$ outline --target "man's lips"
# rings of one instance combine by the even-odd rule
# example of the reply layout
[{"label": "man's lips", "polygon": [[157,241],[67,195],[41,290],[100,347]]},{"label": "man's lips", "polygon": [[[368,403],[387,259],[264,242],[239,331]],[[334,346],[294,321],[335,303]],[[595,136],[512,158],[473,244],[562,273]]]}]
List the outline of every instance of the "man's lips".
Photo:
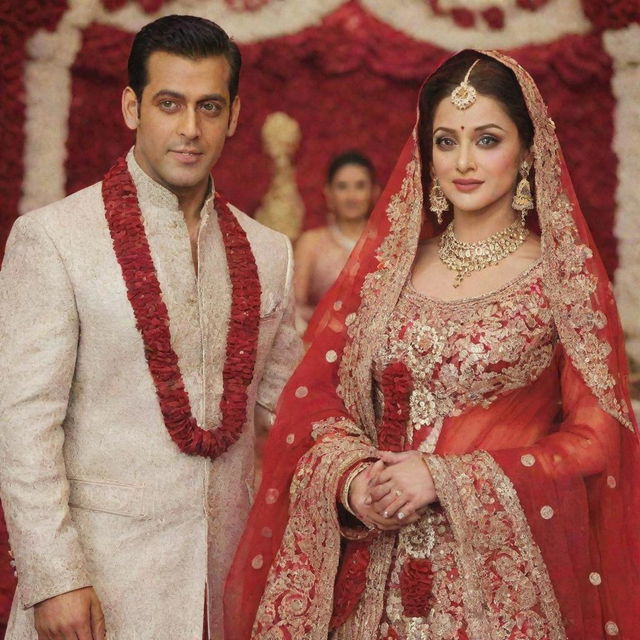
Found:
[{"label": "man's lips", "polygon": [[181,163],[186,164],[194,164],[200,159],[203,154],[200,152],[189,150],[170,150]]}]

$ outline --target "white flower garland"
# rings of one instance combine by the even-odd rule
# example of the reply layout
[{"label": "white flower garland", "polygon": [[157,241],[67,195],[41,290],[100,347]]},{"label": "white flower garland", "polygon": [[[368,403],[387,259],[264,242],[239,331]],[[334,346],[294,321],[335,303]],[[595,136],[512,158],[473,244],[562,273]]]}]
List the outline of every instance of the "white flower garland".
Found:
[{"label": "white flower garland", "polygon": [[638,188],[638,178],[640,174],[640,94],[640,25],[635,24],[622,30],[605,33],[604,42],[607,50],[614,60],[613,92],[617,100],[613,146],[618,158],[618,186],[616,195],[617,207],[614,230],[618,241],[619,266],[615,275],[615,292],[627,338],[627,349],[631,358],[640,366],[640,243],[640,192]]},{"label": "white flower garland", "polygon": [[[493,30],[481,20],[475,28],[464,28],[454,24],[449,16],[435,15],[427,5],[426,0],[360,0],[361,5],[381,20],[417,40],[429,42],[450,51],[466,48],[495,49],[509,49],[525,45],[549,42],[569,34],[583,34],[589,32],[592,26],[583,13],[580,0],[552,0],[545,5],[533,12],[522,9],[510,0],[494,0],[491,4],[502,9],[506,15],[504,29]],[[475,8],[487,3],[482,0],[477,0],[471,5],[463,0],[446,3],[461,8]]]}]

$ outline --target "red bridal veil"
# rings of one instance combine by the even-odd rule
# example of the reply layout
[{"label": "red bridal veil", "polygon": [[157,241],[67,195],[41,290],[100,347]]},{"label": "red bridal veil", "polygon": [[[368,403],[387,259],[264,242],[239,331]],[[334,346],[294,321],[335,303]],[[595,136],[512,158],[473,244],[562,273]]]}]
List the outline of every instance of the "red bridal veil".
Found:
[{"label": "red bridal veil", "polygon": [[[537,577],[530,583],[540,625],[521,635],[501,636],[499,606],[482,614],[487,621],[480,637],[572,638],[640,638],[640,463],[637,426],[630,407],[623,336],[610,284],[578,203],[547,109],[530,75],[513,60],[497,52],[485,52],[515,72],[533,122],[536,213],[541,236],[543,284],[558,335],[554,364],[561,362],[562,409],[558,417],[559,391],[553,377],[543,372],[523,402],[476,408],[445,420],[431,464],[440,500],[462,545],[483,526],[463,509],[461,478],[478,471],[480,480],[493,483],[511,515],[513,560]],[[227,640],[327,638],[335,609],[334,586],[340,560],[341,536],[336,497],[341,478],[357,461],[374,456],[378,438],[374,416],[371,367],[376,339],[383,331],[413,264],[419,239],[434,234],[429,217],[425,218],[416,128],[408,140],[366,230],[336,284],[322,302],[311,325],[312,345],[280,398],[278,416],[265,449],[263,480],[227,581],[225,623]],[[393,548],[392,536],[380,533],[368,546],[367,589],[360,600],[351,604],[352,620],[334,637],[375,639],[384,588],[384,569]],[[532,437],[528,425],[537,418],[549,424],[541,437]],[[495,604],[488,579],[477,584],[485,599]]]}]

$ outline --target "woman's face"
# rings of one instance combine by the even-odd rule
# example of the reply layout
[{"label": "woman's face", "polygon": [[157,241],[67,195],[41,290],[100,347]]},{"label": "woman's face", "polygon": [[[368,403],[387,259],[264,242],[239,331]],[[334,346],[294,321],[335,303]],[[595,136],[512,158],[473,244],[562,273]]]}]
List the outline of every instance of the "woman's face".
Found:
[{"label": "woman's face", "polygon": [[358,220],[366,218],[369,214],[372,207],[376,189],[369,172],[365,167],[355,164],[349,164],[341,167],[335,174],[331,182],[325,186],[325,194],[328,206],[338,220]]},{"label": "woman's face", "polygon": [[459,110],[447,97],[437,106],[434,117],[432,148],[432,174],[437,177],[446,197],[453,205],[455,211],[481,213],[499,208],[510,209],[521,162],[528,154],[521,141],[516,126],[498,101],[488,96],[478,95],[474,104],[465,110]]}]

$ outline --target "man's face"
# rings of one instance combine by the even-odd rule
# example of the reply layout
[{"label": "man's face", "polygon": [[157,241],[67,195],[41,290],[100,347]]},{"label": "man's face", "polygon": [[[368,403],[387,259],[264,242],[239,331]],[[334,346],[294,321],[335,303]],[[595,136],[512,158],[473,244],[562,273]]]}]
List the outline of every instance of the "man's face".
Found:
[{"label": "man's face", "polygon": [[139,104],[132,89],[128,87],[123,94],[123,112],[127,126],[136,130],[135,157],[143,170],[152,178],[179,196],[185,196],[206,189],[210,172],[220,156],[226,139],[234,133],[240,108],[239,97],[230,103],[228,84],[230,70],[228,62],[223,55],[194,60],[157,50],[147,60],[147,82]]}]

